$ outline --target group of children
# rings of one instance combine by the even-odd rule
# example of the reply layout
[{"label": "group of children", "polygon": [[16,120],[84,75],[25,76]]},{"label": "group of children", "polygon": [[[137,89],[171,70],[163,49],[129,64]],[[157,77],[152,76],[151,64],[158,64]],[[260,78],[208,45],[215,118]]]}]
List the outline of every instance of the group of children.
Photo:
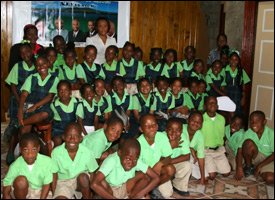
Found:
[{"label": "group of children", "polygon": [[[30,43],[23,42],[20,47],[21,61],[14,65],[6,80],[11,87],[12,92],[9,111],[13,131],[6,162],[11,166],[4,182],[4,198],[9,198],[11,194],[16,198],[36,197],[46,198],[50,190],[55,198],[70,198],[81,195],[85,198],[91,198],[93,192],[104,198],[136,198],[149,197],[156,198],[159,190],[162,197],[169,198],[174,191],[184,196],[189,195],[188,182],[191,175],[199,180],[199,184],[206,184],[208,179],[214,179],[218,173],[228,177],[232,168],[237,171],[235,177],[238,181],[245,175],[260,175],[268,183],[273,183],[274,163],[274,131],[266,126],[265,114],[260,111],[253,112],[250,117],[250,129],[244,134],[244,120],[240,114],[244,102],[243,87],[250,79],[240,65],[240,57],[236,51],[226,55],[228,59],[215,60],[205,75],[204,61],[195,58],[195,49],[192,45],[185,48],[185,60],[177,63],[177,51],[168,48],[163,55],[162,48],[152,48],[150,55],[151,62],[147,64],[135,58],[134,52],[140,53],[140,49],[136,49],[133,43],[126,42],[122,50],[122,58],[118,60],[118,48],[112,45],[107,48],[105,54],[106,62],[101,65],[94,63],[97,53],[96,46],[87,45],[84,50],[84,63],[77,64],[75,49],[70,47],[65,48],[65,42],[63,36],[57,36],[53,39],[54,47],[46,47],[45,54],[34,58]],[[54,148],[50,158],[40,154],[41,141],[33,134],[35,126],[42,123],[51,123]],[[218,112],[217,97],[227,95],[236,103],[236,114],[227,126],[225,118]],[[19,140],[21,156],[15,160],[14,149]]]}]

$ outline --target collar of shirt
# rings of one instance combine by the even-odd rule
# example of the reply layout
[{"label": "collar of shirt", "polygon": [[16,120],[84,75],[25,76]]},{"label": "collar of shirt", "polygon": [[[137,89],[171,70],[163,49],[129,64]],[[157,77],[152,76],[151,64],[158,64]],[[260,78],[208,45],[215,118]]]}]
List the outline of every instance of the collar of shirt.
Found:
[{"label": "collar of shirt", "polygon": [[102,65],[107,69],[105,70],[111,71],[115,71],[117,63],[117,61],[115,60],[113,60],[111,66],[107,63],[106,62]]},{"label": "collar of shirt", "polygon": [[168,96],[169,98],[172,94],[167,90],[164,100],[162,97],[162,96],[158,90],[157,90],[155,94],[155,95],[160,97],[162,100],[162,101],[167,102],[168,100]]},{"label": "collar of shirt", "polygon": [[71,105],[77,102],[77,101],[75,97],[71,97],[70,101],[68,105],[66,105],[59,100],[61,99],[57,98],[57,100],[55,102],[55,106],[62,106],[60,105],[64,106],[68,106],[67,107],[73,106]]},{"label": "collar of shirt", "polygon": [[190,71],[193,67],[194,61],[190,63],[190,65],[187,64],[187,60],[184,60],[181,62],[184,69]]},{"label": "collar of shirt", "polygon": [[116,92],[113,92],[112,98],[113,96],[115,99],[120,101],[121,103],[125,101],[126,97],[129,96],[129,95],[126,89],[124,89],[124,94],[122,100],[120,99]]},{"label": "collar of shirt", "polygon": [[122,58],[122,62],[124,66],[128,67],[132,67],[134,63],[134,58],[131,58],[130,63],[128,63],[123,59],[125,58]]},{"label": "collar of shirt", "polygon": [[35,70],[35,67],[33,63],[31,67],[29,67],[25,61],[22,62],[23,66],[23,69],[27,71],[31,71]]},{"label": "collar of shirt", "polygon": [[151,70],[155,71],[159,71],[161,67],[161,63],[159,63],[154,67],[151,62],[149,65],[148,63],[148,66]]},{"label": "collar of shirt", "polygon": [[197,93],[195,98],[193,94],[188,88],[187,94],[188,92],[189,96],[194,97],[192,98],[197,99],[201,96]]},{"label": "collar of shirt", "polygon": [[95,71],[96,70],[96,66],[94,62],[93,63],[91,67],[90,67],[86,61],[84,61],[84,63],[89,71]]}]

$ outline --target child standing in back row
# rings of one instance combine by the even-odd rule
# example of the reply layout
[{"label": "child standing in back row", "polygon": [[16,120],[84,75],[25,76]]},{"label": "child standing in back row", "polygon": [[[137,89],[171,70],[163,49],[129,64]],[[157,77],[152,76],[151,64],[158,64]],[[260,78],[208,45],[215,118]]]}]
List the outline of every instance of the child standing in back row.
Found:
[{"label": "child standing in back row", "polygon": [[155,82],[158,76],[160,76],[163,69],[162,61],[163,51],[162,53],[162,48],[151,48],[150,57],[150,59],[151,63],[146,65],[145,70],[145,77],[148,78],[153,85],[153,87],[155,86]]},{"label": "child standing in back row", "polygon": [[170,78],[181,77],[183,72],[183,68],[182,67],[177,61],[177,53],[175,49],[167,49],[164,54],[164,60],[162,69],[161,76],[164,76],[170,79]]},{"label": "child standing in back row", "polygon": [[183,82],[185,87],[187,86],[188,80],[191,74],[194,64],[196,49],[192,46],[187,46],[184,50],[184,54],[185,60],[183,60],[180,64],[182,65],[183,71]]}]

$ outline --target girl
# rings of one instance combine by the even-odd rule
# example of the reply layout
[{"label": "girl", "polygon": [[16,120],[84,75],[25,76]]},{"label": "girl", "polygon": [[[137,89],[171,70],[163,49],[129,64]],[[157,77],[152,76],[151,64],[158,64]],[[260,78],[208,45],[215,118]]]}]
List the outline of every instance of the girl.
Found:
[{"label": "girl", "polygon": [[229,63],[229,58],[230,50],[228,45],[226,45],[222,47],[220,54],[220,60],[222,64],[223,72],[225,68]]},{"label": "girl", "polygon": [[59,67],[56,63],[57,57],[57,53],[55,49],[56,48],[51,47],[47,47],[49,48],[46,48],[45,53],[49,62],[50,66],[49,67],[49,73],[58,77],[59,73]]},{"label": "girl", "polygon": [[229,65],[226,66],[225,71],[226,92],[229,97],[236,105],[236,113],[242,113],[242,106],[244,106],[245,102],[245,86],[249,81],[250,83],[250,79],[244,69],[242,69],[241,65],[241,61],[239,56],[237,52],[233,52],[230,54]]},{"label": "girl", "polygon": [[76,113],[77,117],[77,121],[81,128],[84,135],[86,135],[89,133],[94,132],[95,128],[96,126],[97,128],[98,120],[98,108],[99,107],[95,106],[93,99],[94,100],[95,93],[93,88],[90,84],[86,83],[81,86],[80,91],[82,98],[82,102],[79,103],[77,107]]},{"label": "girl", "polygon": [[58,35],[53,38],[53,43],[55,50],[56,48],[57,55],[57,59],[55,63],[55,65],[60,66],[60,65],[64,65],[65,64],[64,55],[63,57],[66,46],[66,43],[64,39],[61,35]]},{"label": "girl", "polygon": [[95,64],[94,61],[97,55],[97,51],[96,47],[92,45],[89,45],[85,47],[84,52],[84,61],[83,63],[78,65],[76,69],[77,73],[77,77],[81,85],[85,83],[88,83],[93,84],[95,80],[98,76],[102,78],[105,78],[105,75],[100,65],[99,64]]},{"label": "girl", "polygon": [[189,77],[190,77],[194,64],[196,49],[192,46],[187,46],[184,51],[184,54],[185,60],[183,60],[180,64],[182,65],[183,71],[183,76],[184,86],[187,86],[187,82]]},{"label": "girl", "polygon": [[135,47],[134,52],[134,58],[139,61],[144,62],[142,60],[143,56],[143,52],[141,48],[139,47]]},{"label": "girl", "polygon": [[146,64],[145,71],[145,77],[148,78],[153,85],[153,86],[155,85],[155,81],[158,76],[160,76],[163,68],[163,65],[161,63],[162,57],[163,55],[162,48],[151,48],[150,57],[151,63],[147,65]]},{"label": "girl", "polygon": [[172,49],[167,49],[164,54],[164,59],[163,68],[161,74],[161,76],[167,76],[165,77],[170,78],[181,77],[182,75],[183,70],[181,65],[177,63],[177,54],[176,50]]},{"label": "girl", "polygon": [[51,107],[52,110],[54,114],[53,127],[52,134],[54,145],[55,147],[59,145],[63,142],[62,135],[63,134],[66,127],[70,122],[75,122],[76,120],[76,111],[78,103],[78,101],[75,97],[71,97],[71,93],[72,93],[71,89],[72,87],[69,81],[65,80],[61,80],[57,85],[57,89],[58,97],[52,102]]},{"label": "girl", "polygon": [[202,60],[203,59],[195,59],[194,63],[194,67],[191,73],[190,77],[194,77],[199,80],[205,80],[204,73],[203,75],[204,69],[204,64]]}]

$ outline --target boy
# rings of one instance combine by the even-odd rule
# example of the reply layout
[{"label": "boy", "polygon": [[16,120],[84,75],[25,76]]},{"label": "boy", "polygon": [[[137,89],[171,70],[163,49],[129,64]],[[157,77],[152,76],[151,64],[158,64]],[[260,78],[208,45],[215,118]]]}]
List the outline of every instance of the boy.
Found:
[{"label": "boy", "polygon": [[80,191],[84,199],[88,199],[91,198],[91,193],[89,185],[92,180],[93,172],[99,167],[94,157],[90,151],[84,145],[80,144],[82,140],[81,129],[77,123],[73,122],[66,127],[63,137],[64,141],[62,145],[55,148],[52,153],[52,158],[54,162],[58,172],[54,174],[54,179],[52,187],[54,194],[54,198],[66,198],[71,199],[75,195],[79,194],[75,191]]},{"label": "boy", "polygon": [[188,187],[188,182],[192,171],[190,161],[189,163],[190,158],[189,139],[187,129],[185,126],[183,132],[183,126],[181,121],[177,118],[170,118],[167,123],[166,132],[169,139],[170,144],[172,148],[171,162],[174,166],[176,170],[175,177],[173,180],[173,187],[176,192],[183,196],[189,196]]},{"label": "boy", "polygon": [[230,173],[230,166],[228,161],[225,155],[224,140],[223,141],[225,130],[225,120],[223,116],[217,113],[218,106],[216,97],[211,96],[207,98],[205,103],[206,111],[203,115],[203,123],[201,131],[203,135],[204,139],[205,149],[205,166],[206,170],[209,174],[209,178],[213,180],[216,176],[217,172],[222,174],[224,176],[228,176]]},{"label": "boy", "polygon": [[47,199],[50,187],[50,184],[53,180],[53,163],[50,157],[45,156],[38,153],[40,149],[40,145],[38,136],[34,133],[25,133],[21,138],[19,144],[20,148],[21,156],[17,158],[15,162],[11,165],[7,174],[3,181],[4,188],[3,189],[3,198],[6,199],[16,198],[17,199],[25,199],[29,198],[40,199]]},{"label": "boy", "polygon": [[[240,150],[237,155],[237,162],[236,179],[239,180],[241,179],[243,175],[248,176],[254,174],[256,177],[260,175],[267,184],[274,184],[274,130],[266,125],[266,121],[265,114],[261,111],[253,111],[250,116],[250,129],[248,129],[244,135],[243,142]],[[242,156],[244,159],[246,166],[242,170]]]},{"label": "boy", "polygon": [[[106,199],[117,198],[123,199],[127,198],[142,198],[152,190],[159,182],[159,178],[157,174],[149,167],[145,164],[139,159],[140,153],[140,144],[136,139],[132,138],[124,140],[124,142],[120,143],[118,151],[108,156],[104,161],[99,170],[96,174],[94,179],[91,185],[92,189],[97,192],[100,196]],[[144,173],[149,177],[149,181],[144,174]]]},{"label": "boy", "polygon": [[[168,139],[165,133],[157,132],[158,128],[157,120],[156,120],[155,116],[151,114],[147,114],[142,116],[140,120],[140,130],[143,134],[138,138],[141,148],[140,156],[143,162],[153,168],[154,171],[159,175],[160,179],[159,187],[158,188],[161,194],[164,198],[168,198],[173,194],[173,190],[171,185],[169,181],[174,176],[175,172],[175,167],[171,163],[172,148],[171,147]],[[152,195],[154,196],[156,191],[153,191]]]},{"label": "boy", "polygon": [[111,153],[112,153],[111,149],[109,149],[113,142],[119,139],[123,130],[124,125],[121,119],[117,117],[112,117],[104,124],[103,128],[98,130],[93,133],[86,136],[85,136],[82,144],[90,150],[93,154],[99,164],[101,164],[104,159]]}]

